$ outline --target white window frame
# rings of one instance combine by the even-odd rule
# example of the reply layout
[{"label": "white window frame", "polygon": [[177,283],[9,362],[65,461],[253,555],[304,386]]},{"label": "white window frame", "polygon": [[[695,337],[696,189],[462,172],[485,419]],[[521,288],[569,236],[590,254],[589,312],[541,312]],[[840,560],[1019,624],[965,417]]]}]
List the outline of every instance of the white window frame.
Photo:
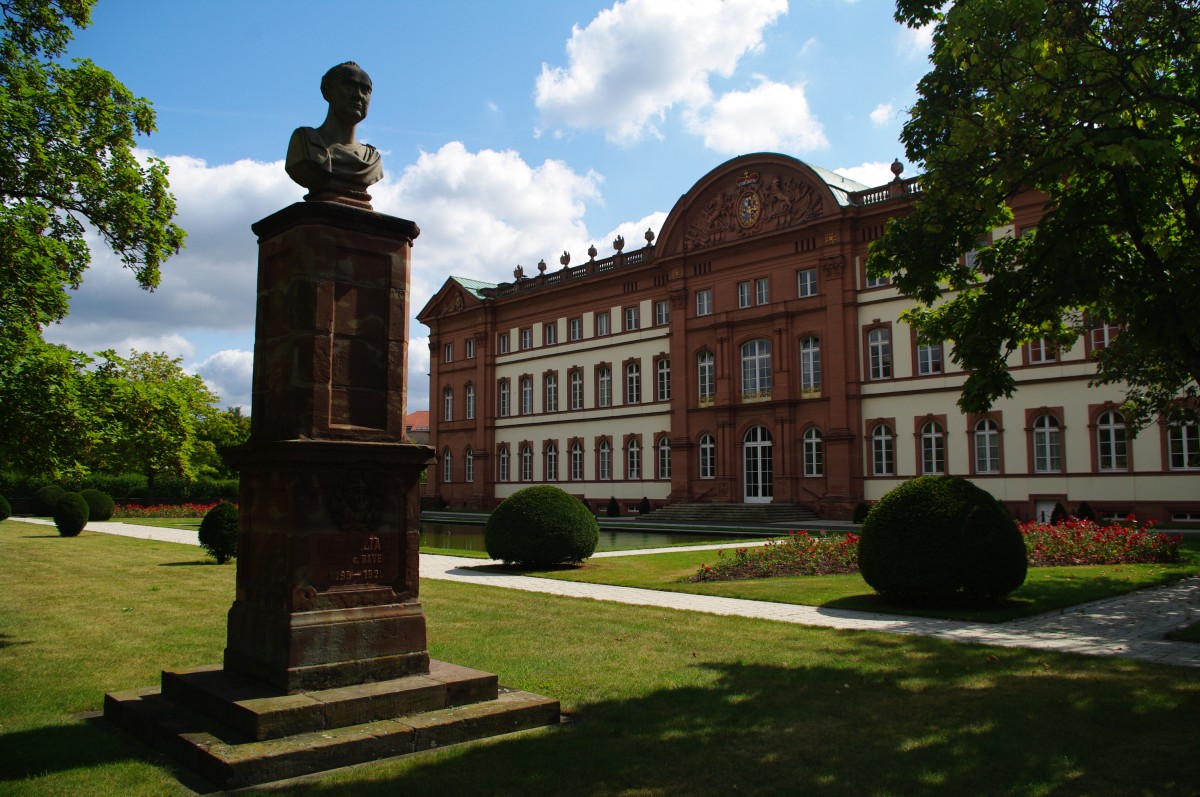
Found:
[{"label": "white window frame", "polygon": [[703,434],[700,438],[698,446],[699,450],[698,465],[700,479],[715,479],[715,440],[712,434]]},{"label": "white window frame", "polygon": [[602,440],[599,446],[598,451],[599,460],[598,465],[598,479],[604,481],[610,481],[612,478],[612,448],[610,443],[606,440]]},{"label": "white window frame", "polygon": [[659,442],[657,448],[657,478],[661,480],[667,480],[671,478],[671,451],[669,438],[664,436]]},{"label": "white window frame", "polygon": [[939,475],[945,473],[946,463],[946,456],[945,433],[940,423],[936,421],[929,421],[922,425],[920,434],[921,442],[921,475]]},{"label": "white window frame", "polygon": [[465,450],[464,461],[464,482],[473,483],[474,479],[474,455],[473,448],[469,447]]},{"label": "white window frame", "polygon": [[583,326],[581,318],[572,318],[568,320],[568,336],[570,341],[577,341],[582,339],[583,335]]},{"label": "white window frame", "polygon": [[656,364],[656,400],[662,402],[671,400],[671,383],[670,358],[660,358]]},{"label": "white window frame", "polygon": [[801,364],[801,398],[809,398],[820,397],[822,392],[820,339],[815,336],[807,336],[800,341]]},{"label": "white window frame", "polygon": [[597,372],[598,406],[603,407],[607,407],[612,406],[612,380],[611,369],[608,367],[601,367]]},{"label": "white window frame", "polygon": [[629,480],[641,479],[641,447],[640,443],[636,438],[630,441],[626,454],[626,471],[625,478]]},{"label": "white window frame", "polygon": [[443,483],[452,483],[452,453],[448,447],[443,450],[443,470],[442,479]]},{"label": "white window frame", "polygon": [[999,474],[1001,470],[1000,465],[1000,436],[999,427],[995,420],[988,418],[983,418],[976,421],[973,430],[975,473],[980,474]]},{"label": "white window frame", "polygon": [[895,441],[894,432],[888,424],[879,424],[873,430],[871,435],[872,447],[871,467],[873,476],[895,476]]},{"label": "white window frame", "polygon": [[697,353],[697,375],[698,401],[700,406],[711,406],[715,401],[715,357],[712,351],[707,350]]},{"label": "white window frame", "polygon": [[545,403],[544,412],[558,412],[558,397],[557,374],[548,374],[545,378]]},{"label": "white window frame", "polygon": [[712,289],[697,290],[695,295],[696,301],[696,313],[697,317],[711,315],[713,312],[713,294]]},{"label": "white window frame", "polygon": [[670,312],[669,300],[659,300],[654,304],[655,322],[655,326],[663,326],[669,324]]},{"label": "white window frame", "polygon": [[552,345],[557,344],[557,323],[555,322],[545,323],[543,330],[543,345]]},{"label": "white window frame", "polygon": [[467,359],[474,359],[476,355],[475,344],[475,338],[470,338],[465,341],[465,355]]},{"label": "white window frame", "polygon": [[797,271],[797,294],[798,298],[804,298],[816,296],[818,292],[817,268],[807,268]]},{"label": "white window frame", "polygon": [[519,384],[520,394],[520,415],[532,415],[534,403],[533,398],[533,381],[531,377],[522,377]]},{"label": "white window frame", "polygon": [[887,327],[876,327],[868,331],[868,345],[869,379],[874,380],[884,380],[892,378],[892,361],[890,331]]},{"label": "white window frame", "polygon": [[443,420],[448,422],[453,420],[453,389],[448,386],[444,388],[443,395],[444,399],[443,414]]},{"label": "white window frame", "polygon": [[465,389],[465,417],[469,420],[475,418],[475,403],[476,397],[475,392],[475,388],[473,384],[468,384]]},{"label": "white window frame", "polygon": [[918,367],[918,375],[933,375],[943,373],[942,346],[941,342],[930,344],[918,343],[916,350]]},{"label": "white window frame", "polygon": [[640,309],[637,305],[624,308],[623,319],[624,317],[624,331],[638,331],[640,323]]},{"label": "white window frame", "polygon": [[584,408],[584,383],[582,371],[571,371],[569,378],[570,384],[570,409],[575,410],[580,410]]},{"label": "white window frame", "polygon": [[756,305],[764,305],[769,304],[769,277],[760,277],[755,280],[755,301]]},{"label": "white window frame", "polygon": [[625,398],[625,404],[637,404],[641,403],[640,361],[628,363],[625,368],[626,383]]},{"label": "white window frame", "polygon": [[520,452],[520,482],[531,482],[533,479],[533,455],[531,446],[527,445],[522,445]]},{"label": "white window frame", "polygon": [[1034,467],[1034,473],[1059,473],[1063,472],[1061,426],[1057,418],[1049,413],[1038,416],[1034,423],[1032,435]]},{"label": "white window frame", "polygon": [[453,343],[445,343],[443,346],[443,361],[447,363],[453,362]]},{"label": "white window frame", "polygon": [[823,466],[823,439],[819,429],[811,426],[803,435],[803,451],[804,477],[820,477],[824,475]]},{"label": "white window frame", "polygon": [[543,481],[554,482],[558,482],[558,452],[556,444],[551,443],[546,446],[545,453],[545,469]]},{"label": "white window frame", "polygon": [[500,382],[498,390],[499,417],[509,417],[511,413],[511,385],[509,379],[505,379]]},{"label": "white window frame", "polygon": [[596,312],[594,317],[595,325],[595,336],[606,336],[611,334],[611,316],[609,311]]},{"label": "white window frame", "polygon": [[582,445],[577,441],[570,446],[570,481],[582,481],[584,477],[584,451]]},{"label": "white window frame", "polygon": [[737,283],[738,308],[743,309],[751,306],[751,281],[745,281]]},{"label": "white window frame", "polygon": [[1170,424],[1167,429],[1168,453],[1168,468],[1173,471],[1191,471],[1200,470],[1200,426],[1193,422]]},{"label": "white window frame", "polygon": [[1128,441],[1126,424],[1123,415],[1116,411],[1106,411],[1097,418],[1096,435],[1097,466],[1100,471],[1117,472],[1128,470]]},{"label": "white window frame", "polygon": [[772,394],[772,365],[771,361],[772,349],[770,339],[754,339],[743,344],[741,348],[742,382],[742,400],[770,398]]}]

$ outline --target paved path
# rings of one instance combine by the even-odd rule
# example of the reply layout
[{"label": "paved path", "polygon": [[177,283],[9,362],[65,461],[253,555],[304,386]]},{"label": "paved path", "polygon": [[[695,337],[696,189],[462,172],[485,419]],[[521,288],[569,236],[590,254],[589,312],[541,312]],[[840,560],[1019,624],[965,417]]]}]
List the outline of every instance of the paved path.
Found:
[{"label": "paved path", "polygon": [[[1148,589],[1011,622],[988,624],[861,612],[539,578],[477,568],[486,560],[430,554],[421,554],[421,577],[566,596],[725,615],[733,615],[831,628],[927,636],[953,641],[1109,656],[1117,656],[1172,665],[1200,668],[1200,644],[1163,640],[1165,632],[1200,619],[1200,577],[1189,578],[1165,587]],[[197,545],[197,532],[112,522],[88,524],[87,531]],[[693,546],[598,553],[598,557],[726,547],[745,547],[745,542],[718,546]],[[25,522],[48,522],[20,518]]]}]

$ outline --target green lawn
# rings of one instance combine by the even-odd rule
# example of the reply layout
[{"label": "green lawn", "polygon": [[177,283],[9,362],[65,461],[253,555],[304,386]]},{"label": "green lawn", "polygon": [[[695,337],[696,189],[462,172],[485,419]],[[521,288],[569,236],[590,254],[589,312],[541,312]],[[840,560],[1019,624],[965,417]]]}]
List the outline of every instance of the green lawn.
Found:
[{"label": "green lawn", "polygon": [[1000,622],[1112,596],[1137,589],[1169,582],[1200,573],[1200,540],[1186,540],[1184,562],[1171,565],[1124,565],[1030,568],[1025,583],[1003,604],[992,608],[964,610],[927,609],[890,605],[876,596],[859,574],[781,577],[750,580],[695,583],[681,581],[695,573],[701,564],[713,564],[718,555],[716,551],[694,551],[591,559],[581,567],[522,572],[527,575],[558,579],[843,609],[939,617],[986,622]]},{"label": "green lawn", "polygon": [[[303,781],[269,794],[386,797],[397,795],[652,796],[732,795],[1195,795],[1200,778],[1194,719],[1200,715],[1200,671],[1111,659],[963,645],[928,639],[825,629],[557,597],[427,580],[421,588],[434,657],[499,673],[503,684],[557,697],[572,722],[559,727],[360,767]],[[186,775],[102,721],[76,716],[100,708],[103,692],[155,684],[161,669],[219,662],[235,568],[208,564],[197,548],[90,533],[66,540],[44,526],[0,522],[0,581],[6,598],[0,631],[0,793],[24,795],[167,795],[187,793],[177,779]]]}]

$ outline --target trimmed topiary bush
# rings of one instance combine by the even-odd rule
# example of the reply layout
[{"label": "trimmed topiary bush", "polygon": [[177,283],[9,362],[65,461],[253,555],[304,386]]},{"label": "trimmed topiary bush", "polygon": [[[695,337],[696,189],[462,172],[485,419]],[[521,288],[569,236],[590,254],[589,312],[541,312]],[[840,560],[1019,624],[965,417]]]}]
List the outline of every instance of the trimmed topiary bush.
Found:
[{"label": "trimmed topiary bush", "polygon": [[610,497],[610,500],[607,505],[607,517],[620,517],[620,507],[615,497]]},{"label": "trimmed topiary bush", "polygon": [[485,545],[489,555],[506,563],[532,567],[580,563],[595,551],[599,535],[599,527],[595,518],[586,507],[562,490],[551,485],[538,485],[518,491],[503,501],[491,515],[485,529]]},{"label": "trimmed topiary bush", "polygon": [[238,508],[234,503],[222,501],[206,513],[199,527],[199,542],[202,548],[220,564],[224,564],[237,555],[238,522]]},{"label": "trimmed topiary bush", "polygon": [[60,535],[64,537],[71,537],[78,536],[89,520],[89,510],[88,503],[78,492],[65,492],[54,505],[53,518]]},{"label": "trimmed topiary bush", "polygon": [[34,493],[32,501],[34,514],[38,516],[53,516],[58,500],[67,492],[63,488],[57,485],[48,485],[41,488]]},{"label": "trimmed topiary bush", "polygon": [[11,506],[7,499],[2,495],[0,495],[0,521],[7,520],[11,515]]},{"label": "trimmed topiary bush", "polygon": [[1065,522],[1069,516],[1067,510],[1060,501],[1054,505],[1049,521],[1051,525],[1056,525]]},{"label": "trimmed topiary bush", "polygon": [[643,497],[640,503],[639,508],[639,514],[644,516],[648,514],[652,511],[650,503],[648,497]]},{"label": "trimmed topiary bush", "polygon": [[109,495],[97,489],[88,488],[79,492],[89,506],[89,521],[106,521],[112,518],[115,508],[115,503]]},{"label": "trimmed topiary bush", "polygon": [[1024,582],[1027,569],[1026,547],[1016,523],[990,494],[965,479],[952,476],[922,476],[899,485],[873,505],[863,525],[858,555],[860,572],[868,584],[887,599],[903,603],[954,605],[988,602],[1006,596]]},{"label": "trimmed topiary bush", "polygon": [[865,521],[871,507],[865,503],[861,502],[856,505],[852,518],[852,522],[860,524]]},{"label": "trimmed topiary bush", "polygon": [[1085,520],[1095,522],[1097,518],[1094,511],[1086,501],[1080,504],[1076,512],[1076,518],[1080,520]]}]

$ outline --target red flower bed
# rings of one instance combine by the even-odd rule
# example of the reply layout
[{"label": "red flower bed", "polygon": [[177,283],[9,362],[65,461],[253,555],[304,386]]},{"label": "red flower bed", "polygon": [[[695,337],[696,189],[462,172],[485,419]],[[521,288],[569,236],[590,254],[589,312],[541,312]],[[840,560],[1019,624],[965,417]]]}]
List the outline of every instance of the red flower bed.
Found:
[{"label": "red flower bed", "polygon": [[205,514],[215,506],[216,502],[200,504],[196,503],[190,503],[174,505],[137,506],[133,505],[117,507],[113,515],[113,519],[128,518],[203,518]]},{"label": "red flower bed", "polygon": [[1093,521],[1070,517],[1055,525],[1038,522],[1029,522],[1019,525],[1025,540],[1030,566],[1148,563],[1179,562],[1182,535],[1170,536],[1153,530],[1154,523],[1139,524],[1132,514],[1124,522],[1112,522],[1102,526]]},{"label": "red flower bed", "polygon": [[751,579],[771,576],[814,575],[857,572],[857,550],[859,537],[852,533],[837,535],[822,531],[813,536],[803,531],[791,531],[785,540],[767,542],[763,547],[734,549],[731,556],[726,556],[726,551],[718,550],[718,561],[712,566],[704,565],[688,580],[692,582]]}]

